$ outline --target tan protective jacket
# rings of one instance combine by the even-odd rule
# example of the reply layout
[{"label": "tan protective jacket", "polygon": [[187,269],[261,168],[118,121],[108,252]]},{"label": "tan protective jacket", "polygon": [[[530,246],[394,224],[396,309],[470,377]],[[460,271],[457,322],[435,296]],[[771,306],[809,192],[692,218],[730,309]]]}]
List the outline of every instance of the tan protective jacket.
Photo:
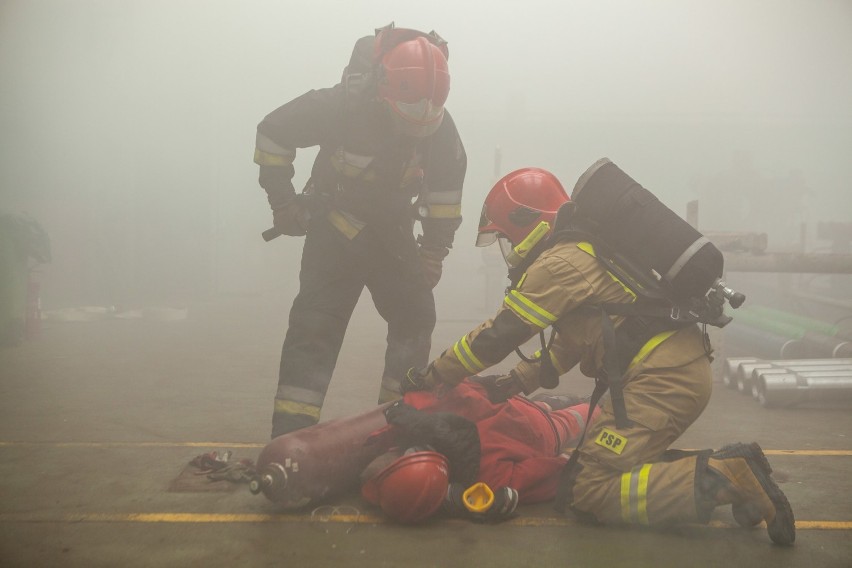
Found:
[{"label": "tan protective jacket", "polygon": [[[508,354],[544,329],[553,326],[558,330],[550,349],[551,359],[559,374],[563,374],[579,363],[581,372],[588,377],[602,377],[603,346],[600,311],[595,305],[605,303],[628,303],[634,300],[633,294],[608,272],[594,256],[594,250],[588,242],[562,241],[546,250],[532,263],[516,288],[509,293],[495,316],[467,334],[435,360],[429,369],[426,381],[454,385],[466,377],[477,374],[503,360]],[[696,326],[689,326],[675,333],[667,332],[657,335],[645,344],[631,363],[624,381],[651,365],[658,367],[679,367],[705,355],[702,335]],[[515,369],[527,395],[539,387],[539,362],[520,362]],[[617,325],[624,318],[612,316]],[[668,341],[672,335],[678,336]]]}]

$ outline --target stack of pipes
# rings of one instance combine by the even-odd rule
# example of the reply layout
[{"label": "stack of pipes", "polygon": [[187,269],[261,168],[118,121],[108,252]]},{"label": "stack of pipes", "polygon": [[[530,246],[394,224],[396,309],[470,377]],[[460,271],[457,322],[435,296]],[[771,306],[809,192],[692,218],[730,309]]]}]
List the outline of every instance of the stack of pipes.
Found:
[{"label": "stack of pipes", "polygon": [[725,328],[726,338],[730,343],[744,346],[751,352],[761,357],[783,359],[834,358],[852,357],[852,339],[836,325],[777,309],[759,305],[757,306],[744,306],[736,311],[734,321]]},{"label": "stack of pipes", "polygon": [[738,389],[741,393],[750,394],[765,408],[787,407],[806,402],[835,402],[852,400],[852,358],[791,359],[768,360],[752,358],[730,358],[725,361],[725,373],[723,381],[727,387]]}]

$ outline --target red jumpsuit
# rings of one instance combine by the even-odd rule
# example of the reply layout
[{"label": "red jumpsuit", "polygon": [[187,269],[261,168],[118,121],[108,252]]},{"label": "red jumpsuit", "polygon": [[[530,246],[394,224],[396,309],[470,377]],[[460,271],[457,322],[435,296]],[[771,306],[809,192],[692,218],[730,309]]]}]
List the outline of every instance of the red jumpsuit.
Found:
[{"label": "red jumpsuit", "polygon": [[484,387],[472,381],[465,380],[453,388],[439,394],[422,391],[406,393],[403,400],[406,404],[425,412],[449,412],[463,417],[475,423],[479,435],[481,454],[478,480],[493,488],[508,486],[518,491],[520,503],[534,503],[550,500],[555,496],[561,470],[568,458],[560,453],[582,433],[588,413],[588,404],[583,404],[556,411],[549,411],[539,403],[533,402],[521,396],[514,396],[505,403],[493,404],[489,400]]}]

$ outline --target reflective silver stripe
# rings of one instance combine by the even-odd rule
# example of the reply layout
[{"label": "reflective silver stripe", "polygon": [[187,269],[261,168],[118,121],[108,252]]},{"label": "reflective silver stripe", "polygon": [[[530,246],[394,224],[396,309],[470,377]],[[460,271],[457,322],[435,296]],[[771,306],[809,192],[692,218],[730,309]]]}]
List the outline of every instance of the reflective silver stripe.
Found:
[{"label": "reflective silver stripe", "polygon": [[266,136],[258,132],[256,136],[256,148],[260,151],[282,157],[291,161],[295,159],[296,155],[296,150],[292,148],[287,148],[279,145]]},{"label": "reflective silver stripe", "polygon": [[586,170],[579,178],[575,185],[571,195],[573,200],[576,200],[580,192],[588,181],[596,172],[599,169],[603,166],[612,162],[607,158],[601,158]]},{"label": "reflective silver stripe", "polygon": [[546,328],[556,322],[558,318],[546,310],[538,306],[533,302],[515,290],[511,290],[509,294],[504,299],[505,305],[520,317],[525,320],[543,329]]},{"label": "reflective silver stripe", "polygon": [[460,203],[462,198],[462,190],[454,191],[438,191],[430,190],[424,194],[424,199],[427,204],[454,205]]},{"label": "reflective silver stripe", "polygon": [[649,525],[647,506],[647,494],[650,470],[653,464],[644,464],[635,467],[629,472],[622,474],[621,483],[621,498],[622,520],[638,524]]},{"label": "reflective silver stripe", "polygon": [[286,400],[308,404],[321,407],[324,400],[325,394],[303,388],[285,385],[279,385],[275,398],[281,400]]},{"label": "reflective silver stripe", "polygon": [[667,282],[671,282],[678,274],[683,267],[698,250],[710,242],[708,238],[704,236],[701,236],[681,254],[668,271],[663,277]]},{"label": "reflective silver stripe", "polygon": [[474,374],[478,373],[486,368],[473,353],[470,348],[467,335],[465,335],[453,346],[453,351],[460,363],[464,366],[466,370]]}]

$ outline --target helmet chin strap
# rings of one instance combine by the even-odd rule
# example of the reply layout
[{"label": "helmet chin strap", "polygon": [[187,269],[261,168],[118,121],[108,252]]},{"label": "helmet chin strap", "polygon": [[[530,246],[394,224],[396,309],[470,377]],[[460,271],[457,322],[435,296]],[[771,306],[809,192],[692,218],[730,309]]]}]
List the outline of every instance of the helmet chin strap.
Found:
[{"label": "helmet chin strap", "polygon": [[505,256],[507,264],[512,268],[519,266],[530,252],[550,231],[550,224],[546,221],[541,221],[528,235]]}]

